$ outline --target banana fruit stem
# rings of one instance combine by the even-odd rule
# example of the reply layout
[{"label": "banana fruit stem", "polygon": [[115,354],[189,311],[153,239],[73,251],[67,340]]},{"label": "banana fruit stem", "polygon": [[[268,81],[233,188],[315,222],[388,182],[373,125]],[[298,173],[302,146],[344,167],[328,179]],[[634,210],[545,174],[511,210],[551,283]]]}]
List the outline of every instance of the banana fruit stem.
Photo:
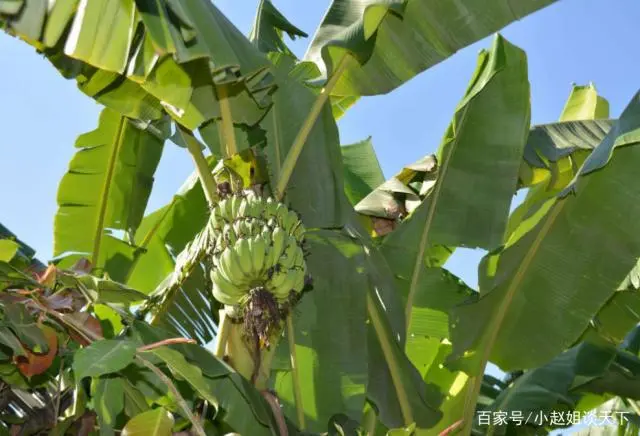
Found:
[{"label": "banana fruit stem", "polygon": [[218,198],[216,184],[206,159],[202,152],[200,143],[191,132],[178,125],[177,126],[178,132],[186,145],[188,150],[192,157],[208,203],[211,208],[217,203]]},{"label": "banana fruit stem", "polygon": [[222,135],[224,139],[225,147],[226,157],[230,157],[238,153],[234,130],[232,113],[231,112],[231,107],[228,98],[227,89],[223,86],[217,86],[216,88],[218,95],[221,113],[221,125]]},{"label": "banana fruit stem", "polygon": [[305,419],[300,380],[297,362],[297,356],[295,344],[295,335],[293,324],[292,315],[290,312],[286,319],[287,334],[289,347],[292,372],[294,393],[295,401],[298,423],[300,430],[305,430]]},{"label": "banana fruit stem", "polygon": [[226,314],[225,310],[219,310],[219,315],[218,332],[216,338],[216,344],[214,353],[217,358],[222,359],[224,355],[230,333],[230,329],[232,328],[230,320]]}]

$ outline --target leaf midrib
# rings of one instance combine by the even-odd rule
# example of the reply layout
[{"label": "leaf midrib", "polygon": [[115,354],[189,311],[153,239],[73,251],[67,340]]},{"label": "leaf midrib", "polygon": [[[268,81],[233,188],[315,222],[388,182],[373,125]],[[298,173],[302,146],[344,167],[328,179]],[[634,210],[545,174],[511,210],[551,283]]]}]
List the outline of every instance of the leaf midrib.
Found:
[{"label": "leaf midrib", "polygon": [[[451,161],[459,143],[459,139],[456,132],[462,130],[467,119],[466,114],[469,107],[467,103],[461,113],[461,119],[459,127],[456,128],[455,123],[452,126],[454,139],[450,145],[450,150],[443,162],[441,169],[441,174],[438,174],[430,204],[425,226],[422,233],[419,247],[415,262],[409,289],[405,311],[406,327],[408,333],[411,322],[413,302],[422,268],[424,254],[428,244],[429,234],[434,217],[440,195],[442,184],[443,184]],[[454,114],[454,120],[458,113]]]},{"label": "leaf midrib", "polygon": [[102,187],[98,213],[96,224],[94,242],[94,246],[91,259],[92,264],[96,267],[102,240],[104,229],[104,224],[108,205],[111,186],[114,176],[117,159],[124,141],[124,134],[126,123],[128,122],[126,118],[122,116],[119,121],[117,138],[108,162],[106,175]]},{"label": "leaf midrib", "polygon": [[[538,253],[539,248],[566,203],[566,199],[558,199],[552,208],[546,221],[540,230],[527,253],[523,259],[508,288],[495,316],[488,327],[488,337],[483,342],[482,356],[480,362],[480,372],[484,372],[487,363],[508,309],[510,306],[516,291],[519,287],[530,265]],[[479,394],[483,378],[481,374],[474,378],[473,384],[466,402],[466,417],[465,422],[469,425],[475,405],[472,404]]]}]

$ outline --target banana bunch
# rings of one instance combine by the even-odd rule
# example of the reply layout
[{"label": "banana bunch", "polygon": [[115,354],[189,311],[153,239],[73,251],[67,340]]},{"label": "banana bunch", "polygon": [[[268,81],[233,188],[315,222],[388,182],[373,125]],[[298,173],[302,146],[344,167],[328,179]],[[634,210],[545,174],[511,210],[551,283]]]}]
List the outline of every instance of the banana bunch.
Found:
[{"label": "banana bunch", "polygon": [[214,297],[223,304],[231,306],[245,305],[254,289],[262,289],[268,291],[279,304],[288,301],[291,292],[301,292],[304,286],[307,269],[302,246],[305,229],[297,214],[272,198],[263,198],[252,192],[228,195],[214,207],[208,224],[215,241],[212,252],[214,268],[211,273]]}]

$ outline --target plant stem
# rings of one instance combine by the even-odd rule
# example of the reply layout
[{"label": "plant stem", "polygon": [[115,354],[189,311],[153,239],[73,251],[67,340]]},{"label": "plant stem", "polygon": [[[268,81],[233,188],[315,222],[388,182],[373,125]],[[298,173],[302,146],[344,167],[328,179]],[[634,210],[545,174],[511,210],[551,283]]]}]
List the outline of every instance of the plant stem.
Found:
[{"label": "plant stem", "polygon": [[135,357],[137,361],[149,369],[160,379],[165,383],[174,396],[180,407],[185,414],[187,418],[191,423],[195,433],[201,436],[207,436],[200,422],[192,412],[185,400],[171,380],[157,367],[147,360],[137,354]]},{"label": "plant stem", "polygon": [[231,112],[231,107],[229,103],[227,91],[225,86],[216,86],[221,112],[221,127],[224,143],[226,153],[226,157],[231,157],[237,153],[237,147],[233,124],[233,118]]},{"label": "plant stem", "polygon": [[297,362],[297,355],[295,341],[295,334],[293,324],[292,315],[290,312],[286,318],[287,334],[290,354],[293,382],[294,396],[298,422],[299,427],[301,430],[305,430],[305,418],[299,374]]},{"label": "plant stem", "polygon": [[412,409],[407,394],[404,389],[401,378],[400,369],[395,359],[393,358],[392,343],[395,339],[389,336],[382,323],[382,318],[378,312],[374,299],[375,297],[371,295],[374,290],[370,289],[367,292],[367,306],[368,314],[381,346],[385,360],[387,364],[398,399],[405,426],[411,425],[414,421],[412,414]]},{"label": "plant stem", "polygon": [[216,344],[214,353],[217,358],[221,359],[224,357],[227,343],[229,336],[231,326],[231,322],[229,318],[226,314],[224,310],[219,310],[219,316],[218,331],[216,337]]},{"label": "plant stem", "polygon": [[275,196],[280,200],[284,197],[284,192],[295,167],[304,145],[322,110],[332,90],[335,86],[348,64],[352,56],[345,54],[339,62],[331,77],[314,102],[306,119],[298,132],[281,168],[275,191]]},{"label": "plant stem", "polygon": [[288,430],[282,409],[278,401],[276,396],[266,389],[260,392],[264,398],[271,409],[279,431],[279,436],[288,436]]},{"label": "plant stem", "polygon": [[180,337],[172,338],[163,340],[150,344],[142,346],[137,349],[138,352],[142,352],[149,351],[162,346],[176,344],[196,344],[197,342],[193,339],[186,338]]},{"label": "plant stem", "polygon": [[194,161],[197,173],[200,180],[206,197],[210,207],[213,207],[216,203],[218,198],[217,193],[216,184],[206,159],[203,155],[199,141],[195,138],[191,132],[178,125],[178,131],[182,136],[185,144]]}]

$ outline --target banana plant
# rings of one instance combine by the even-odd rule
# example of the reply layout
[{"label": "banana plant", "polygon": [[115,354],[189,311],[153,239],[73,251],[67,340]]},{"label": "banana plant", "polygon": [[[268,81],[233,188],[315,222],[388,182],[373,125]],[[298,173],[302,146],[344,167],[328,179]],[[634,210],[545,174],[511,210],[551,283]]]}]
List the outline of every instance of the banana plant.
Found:
[{"label": "banana plant", "polygon": [[[333,0],[302,61],[286,45],[282,35],[307,36],[266,0],[261,1],[248,39],[208,0],[91,0],[0,0],[0,27],[34,47],[85,94],[105,106],[96,130],[78,137],[78,150],[60,184],[54,230],[56,256],[47,276],[29,276],[8,238],[0,239],[0,284],[8,299],[0,305],[7,330],[0,340],[8,348],[1,377],[8,385],[33,392],[45,385],[56,406],[36,431],[131,434],[153,428],[156,435],[186,432],[193,434],[445,434],[502,431],[480,426],[476,414],[525,396],[543,376],[567,362],[574,368],[561,374],[565,383],[541,394],[544,400],[527,403],[534,410],[552,409],[554,396],[572,397],[569,407],[598,407],[603,401],[579,404],[573,399],[577,394],[620,395],[618,357],[615,350],[637,320],[638,186],[634,179],[640,118],[636,95],[618,121],[609,119],[608,104],[591,85],[574,87],[558,123],[531,127],[526,53],[497,34],[489,50],[483,50],[437,152],[407,166],[386,182],[370,140],[341,148],[336,120],[363,96],[387,93],[464,47],[553,2],[521,0],[443,4],[422,0]],[[193,158],[194,173],[167,205],[155,211],[146,211],[156,167],[168,140]],[[479,267],[480,289],[472,289],[444,267],[457,246],[488,250]],[[577,388],[570,383],[585,375],[577,362],[599,351],[605,363]],[[505,384],[483,373],[489,361],[523,376]],[[13,412],[2,422],[27,432],[24,416]],[[526,189],[526,200],[510,214],[513,195]],[[22,307],[20,322],[12,322],[13,306]]]}]

